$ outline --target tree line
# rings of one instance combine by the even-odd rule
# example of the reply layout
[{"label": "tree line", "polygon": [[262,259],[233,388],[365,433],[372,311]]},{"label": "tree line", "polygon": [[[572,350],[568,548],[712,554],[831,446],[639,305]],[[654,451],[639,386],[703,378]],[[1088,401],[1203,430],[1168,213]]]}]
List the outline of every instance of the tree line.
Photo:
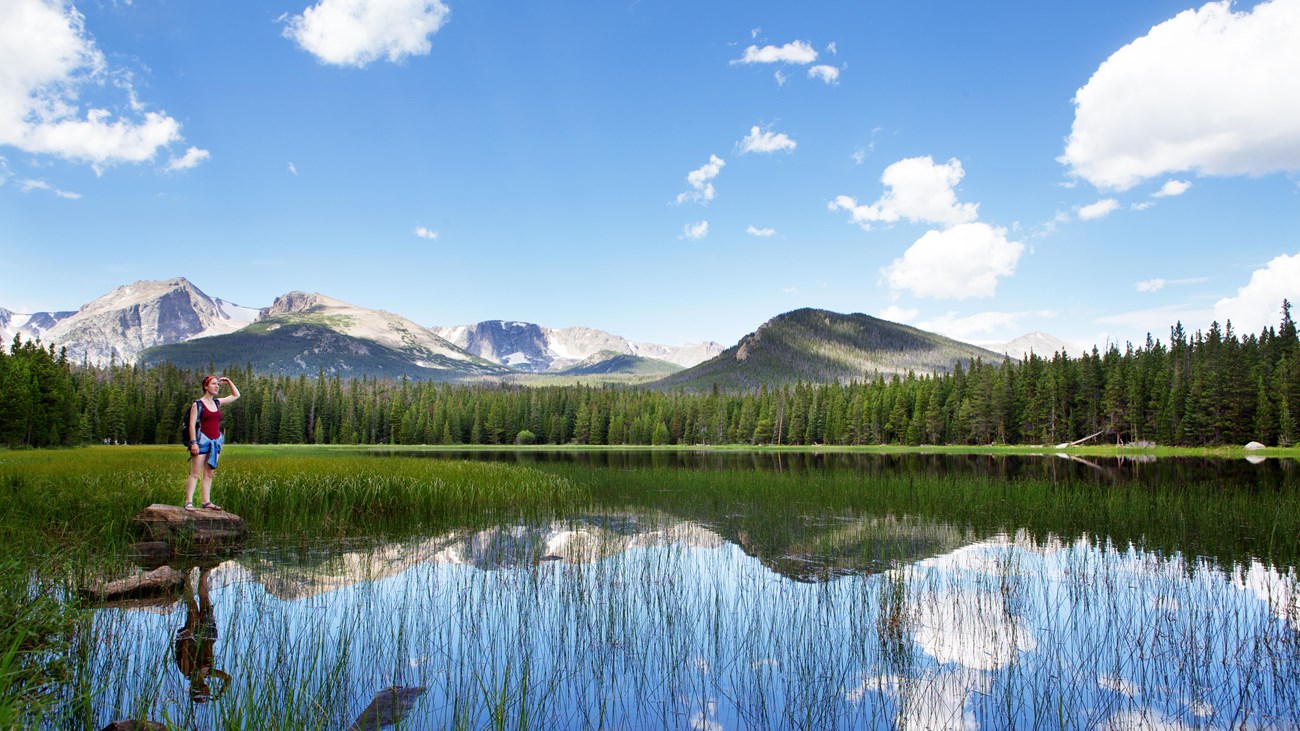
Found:
[{"label": "tree line", "polygon": [[[1172,328],[1168,344],[1150,337],[1139,347],[1096,349],[1082,357],[1030,355],[1020,360],[978,361],[945,375],[867,376],[849,383],[806,383],[740,392],[663,390],[646,387],[463,385],[366,377],[349,379],[319,371],[314,377],[258,374],[249,365],[224,369],[240,388],[243,397],[223,411],[227,439],[235,443],[692,445],[1059,444],[1094,435],[1109,442],[1196,446],[1238,445],[1252,440],[1287,447],[1300,438],[1300,343],[1288,302],[1283,302],[1281,326],[1240,337],[1229,324],[1188,335],[1180,323]],[[206,373],[163,365],[151,367],[70,363],[65,351],[15,337],[7,353],[0,347],[0,444],[15,447],[67,446],[94,443],[141,444],[178,442],[181,422]]]}]

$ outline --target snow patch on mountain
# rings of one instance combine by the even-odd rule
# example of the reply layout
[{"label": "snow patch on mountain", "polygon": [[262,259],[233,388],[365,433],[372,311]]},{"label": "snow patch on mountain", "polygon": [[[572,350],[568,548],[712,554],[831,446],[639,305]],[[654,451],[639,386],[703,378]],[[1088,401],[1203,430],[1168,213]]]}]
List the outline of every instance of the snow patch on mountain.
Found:
[{"label": "snow patch on mountain", "polygon": [[549,328],[526,322],[492,320],[470,325],[435,327],[430,329],[451,342],[485,359],[519,370],[535,372],[554,372],[567,369],[603,352],[657,359],[688,368],[713,357],[723,350],[722,345],[711,342],[674,346],[635,342],[607,332],[587,327]]}]

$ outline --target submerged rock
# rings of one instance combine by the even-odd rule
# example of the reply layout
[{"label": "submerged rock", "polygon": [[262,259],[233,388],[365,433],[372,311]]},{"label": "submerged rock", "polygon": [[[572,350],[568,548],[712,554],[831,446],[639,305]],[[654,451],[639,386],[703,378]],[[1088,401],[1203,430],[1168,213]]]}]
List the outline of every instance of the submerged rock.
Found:
[{"label": "submerged rock", "polygon": [[167,727],[163,724],[151,721],[143,720],[119,720],[111,723],[104,727],[101,731],[166,731]]},{"label": "submerged rock", "polygon": [[375,695],[371,702],[355,721],[348,727],[347,731],[361,731],[381,729],[398,724],[411,709],[426,690],[424,687],[404,687],[392,686],[381,690]]}]

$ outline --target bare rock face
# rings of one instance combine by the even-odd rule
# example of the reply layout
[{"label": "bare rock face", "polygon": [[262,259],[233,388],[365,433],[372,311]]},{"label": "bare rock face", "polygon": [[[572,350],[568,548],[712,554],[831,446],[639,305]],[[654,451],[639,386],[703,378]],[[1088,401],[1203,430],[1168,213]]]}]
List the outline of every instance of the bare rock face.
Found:
[{"label": "bare rock face", "polygon": [[237,515],[223,510],[200,509],[188,511],[181,507],[163,504],[153,504],[135,516],[132,522],[133,528],[142,541],[159,541],[167,543],[180,552],[190,547],[199,551],[219,549],[236,545],[244,539],[246,530],[243,519]]}]

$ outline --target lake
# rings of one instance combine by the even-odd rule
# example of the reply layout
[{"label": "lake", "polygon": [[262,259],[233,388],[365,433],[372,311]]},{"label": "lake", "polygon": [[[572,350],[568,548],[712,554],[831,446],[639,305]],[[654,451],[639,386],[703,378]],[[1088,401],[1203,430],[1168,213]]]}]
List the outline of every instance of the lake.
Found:
[{"label": "lake", "polygon": [[490,461],[553,474],[580,488],[583,497],[562,508],[523,505],[411,522],[397,516],[352,533],[317,536],[301,531],[261,531],[242,555],[192,566],[181,599],[95,609],[82,671],[97,688],[89,708],[61,710],[90,726],[133,715],[186,727],[346,728],[384,687],[417,687],[400,728],[652,728],[721,730],[757,728],[967,729],[972,728],[1300,728],[1300,571],[1297,531],[1300,470],[1292,461],[1082,458],[840,453],[477,451],[374,454],[359,468],[378,471],[422,461]]}]

